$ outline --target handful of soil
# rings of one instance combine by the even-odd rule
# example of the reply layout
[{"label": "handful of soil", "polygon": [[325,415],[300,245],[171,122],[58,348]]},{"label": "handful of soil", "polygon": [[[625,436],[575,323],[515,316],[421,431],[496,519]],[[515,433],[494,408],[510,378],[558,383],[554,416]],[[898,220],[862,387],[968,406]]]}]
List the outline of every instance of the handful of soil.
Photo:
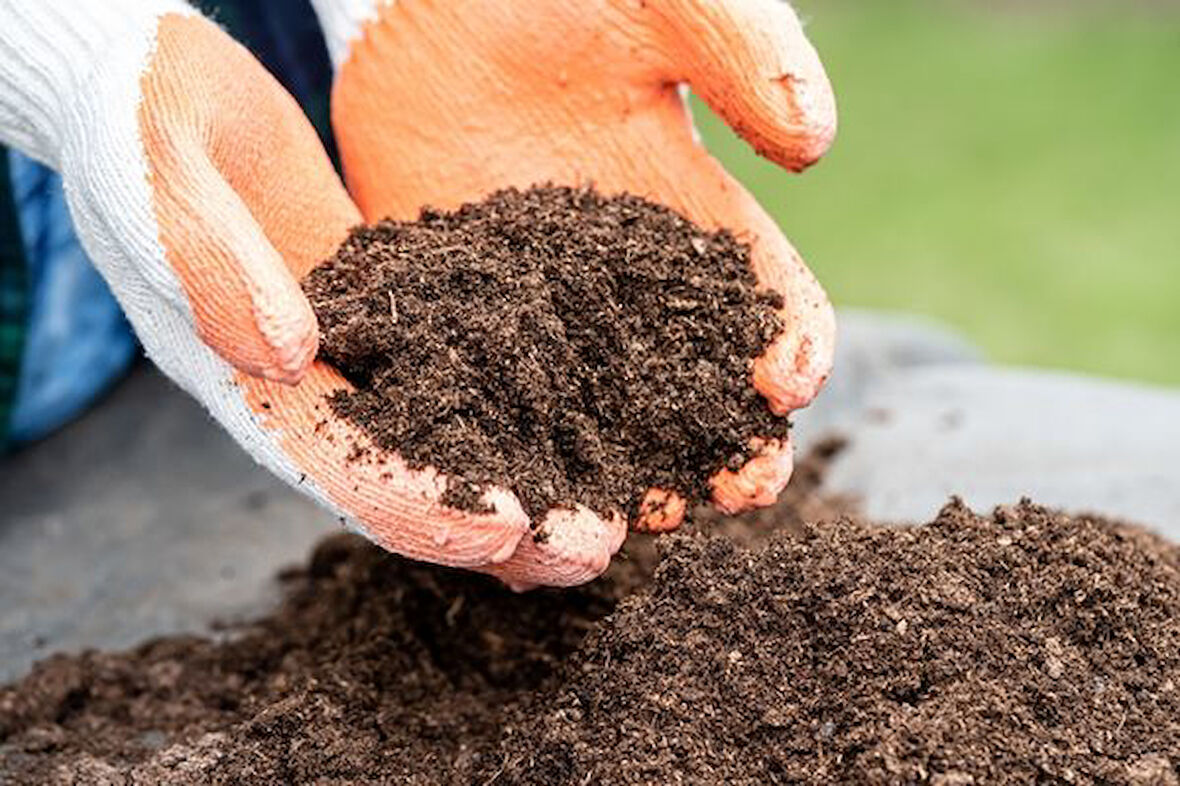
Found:
[{"label": "handful of soil", "polygon": [[535,521],[550,507],[583,504],[602,514],[617,510],[631,519],[647,487],[674,489],[691,501],[708,498],[708,479],[724,466],[736,470],[749,459],[752,437],[786,438],[789,422],[773,415],[750,383],[752,363],[781,331],[780,296],[757,292],[747,247],[727,231],[706,232],[673,211],[633,196],[604,197],[589,189],[535,187],[525,191],[508,189],[449,213],[424,210],[417,222],[386,221],[356,229],[335,256],[311,273],[303,283],[321,326],[321,355],[358,388],[330,400],[336,414],[360,426],[380,448],[398,452],[412,467],[436,466],[451,478],[444,501],[462,509],[479,510],[482,492],[490,483],[513,490]]}]

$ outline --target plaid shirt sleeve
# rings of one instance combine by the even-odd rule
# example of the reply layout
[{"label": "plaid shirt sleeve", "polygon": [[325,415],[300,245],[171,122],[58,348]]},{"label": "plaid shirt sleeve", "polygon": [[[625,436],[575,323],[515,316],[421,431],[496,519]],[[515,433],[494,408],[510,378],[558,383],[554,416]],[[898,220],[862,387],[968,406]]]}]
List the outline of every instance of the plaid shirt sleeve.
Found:
[{"label": "plaid shirt sleeve", "polygon": [[25,339],[29,296],[26,264],[19,222],[9,176],[8,151],[0,145],[0,450],[3,448],[17,388]]}]

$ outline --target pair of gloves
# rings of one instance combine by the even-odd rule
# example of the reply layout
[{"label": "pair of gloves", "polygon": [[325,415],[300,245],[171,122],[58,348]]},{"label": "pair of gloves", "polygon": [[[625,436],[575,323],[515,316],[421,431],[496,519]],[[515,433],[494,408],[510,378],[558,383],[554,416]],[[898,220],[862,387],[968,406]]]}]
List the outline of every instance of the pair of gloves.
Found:
[{"label": "pair of gloves", "polygon": [[[353,225],[385,217],[414,218],[423,204],[448,209],[510,185],[594,183],[603,193],[630,192],[664,203],[708,228],[729,227],[751,242],[759,283],[783,294],[786,332],[755,365],[752,382],[779,414],[807,405],[829,372],[834,340],[833,311],[818,284],[764,210],[697,143],[680,86],[687,83],[760,153],[790,170],[802,170],[823,155],[835,132],[835,105],[827,78],[793,11],[779,0],[497,0],[313,0],[336,68],[331,113],[347,182],[343,186],[299,106],[246,50],[179,0],[0,0],[0,139],[61,171],[78,236],[125,310],[150,358],[208,411],[260,464],[341,516],[384,548],[410,557],[494,574],[515,587],[581,584],[602,572],[625,536],[628,521],[603,511],[554,509],[537,526],[547,537],[533,538],[529,520],[511,491],[489,490],[490,514],[467,513],[440,505],[446,479],[434,468],[411,470],[394,454],[373,463],[349,462],[353,444],[369,442],[354,426],[333,416],[324,398],[349,384],[316,357],[319,328],[298,281],[335,250]],[[768,441],[744,468],[715,477],[714,502],[732,513],[773,501],[791,473],[791,445]],[[654,489],[635,527],[666,530],[678,525],[684,501]]]}]

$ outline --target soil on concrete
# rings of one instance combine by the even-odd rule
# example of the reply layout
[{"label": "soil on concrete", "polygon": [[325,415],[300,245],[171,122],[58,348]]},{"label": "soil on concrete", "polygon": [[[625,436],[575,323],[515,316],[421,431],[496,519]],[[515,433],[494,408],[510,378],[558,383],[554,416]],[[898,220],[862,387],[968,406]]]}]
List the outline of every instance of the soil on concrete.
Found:
[{"label": "soil on concrete", "polygon": [[771,535],[754,520],[723,524],[752,532],[745,546],[703,528],[657,541],[658,560],[645,539],[603,579],[581,590],[514,595],[484,578],[409,563],[347,536],[320,544],[307,566],[287,574],[288,598],[275,614],[223,641],[177,636],[126,653],[55,656],[21,682],[0,690],[0,779],[18,783],[155,784],[521,784],[1016,783],[1177,784],[1180,746],[1180,549],[1134,527],[1053,513],[1026,502],[981,518],[954,501],[927,527],[895,529],[844,519],[795,525]]},{"label": "soil on concrete", "polygon": [[523,191],[508,189],[452,212],[424,211],[416,222],[385,221],[356,229],[335,256],[312,272],[303,283],[321,326],[321,355],[358,388],[330,399],[335,413],[359,425],[378,447],[399,452],[413,467],[436,466],[449,475],[446,502],[465,509],[481,511],[483,491],[491,484],[512,489],[535,521],[550,507],[581,503],[602,513],[616,510],[632,518],[647,487],[674,489],[693,501],[708,498],[708,479],[723,467],[738,468],[750,457],[751,438],[786,438],[790,424],[773,414],[750,384],[752,363],[781,331],[781,297],[757,290],[746,246],[727,231],[707,232],[669,209],[634,196],[603,197],[591,189],[536,187]]}]

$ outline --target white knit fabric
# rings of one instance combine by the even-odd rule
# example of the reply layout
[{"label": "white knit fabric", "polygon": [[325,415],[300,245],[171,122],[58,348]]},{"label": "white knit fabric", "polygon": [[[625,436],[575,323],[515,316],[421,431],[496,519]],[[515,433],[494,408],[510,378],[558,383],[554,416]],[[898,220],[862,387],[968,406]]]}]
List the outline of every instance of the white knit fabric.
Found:
[{"label": "white knit fabric", "polygon": [[138,117],[142,75],[155,46],[158,19],[166,13],[195,14],[191,8],[176,0],[0,0],[0,140],[60,169],[76,230],[90,258],[111,286],[150,358],[171,378],[203,404],[215,419],[260,463],[292,485],[342,515],[314,485],[304,479],[246,403],[235,384],[233,370],[197,336],[187,298],[164,253],[154,212]]},{"label": "white knit fabric", "polygon": [[64,141],[62,120],[66,111],[86,95],[95,66],[131,40],[154,30],[156,19],[165,12],[193,13],[190,7],[177,0],[0,0],[0,99],[0,141],[54,167]]},{"label": "white knit fabric", "polygon": [[367,22],[377,18],[380,6],[397,0],[310,0],[321,25],[333,65],[337,70],[347,58],[352,42],[360,37],[363,25]]}]

